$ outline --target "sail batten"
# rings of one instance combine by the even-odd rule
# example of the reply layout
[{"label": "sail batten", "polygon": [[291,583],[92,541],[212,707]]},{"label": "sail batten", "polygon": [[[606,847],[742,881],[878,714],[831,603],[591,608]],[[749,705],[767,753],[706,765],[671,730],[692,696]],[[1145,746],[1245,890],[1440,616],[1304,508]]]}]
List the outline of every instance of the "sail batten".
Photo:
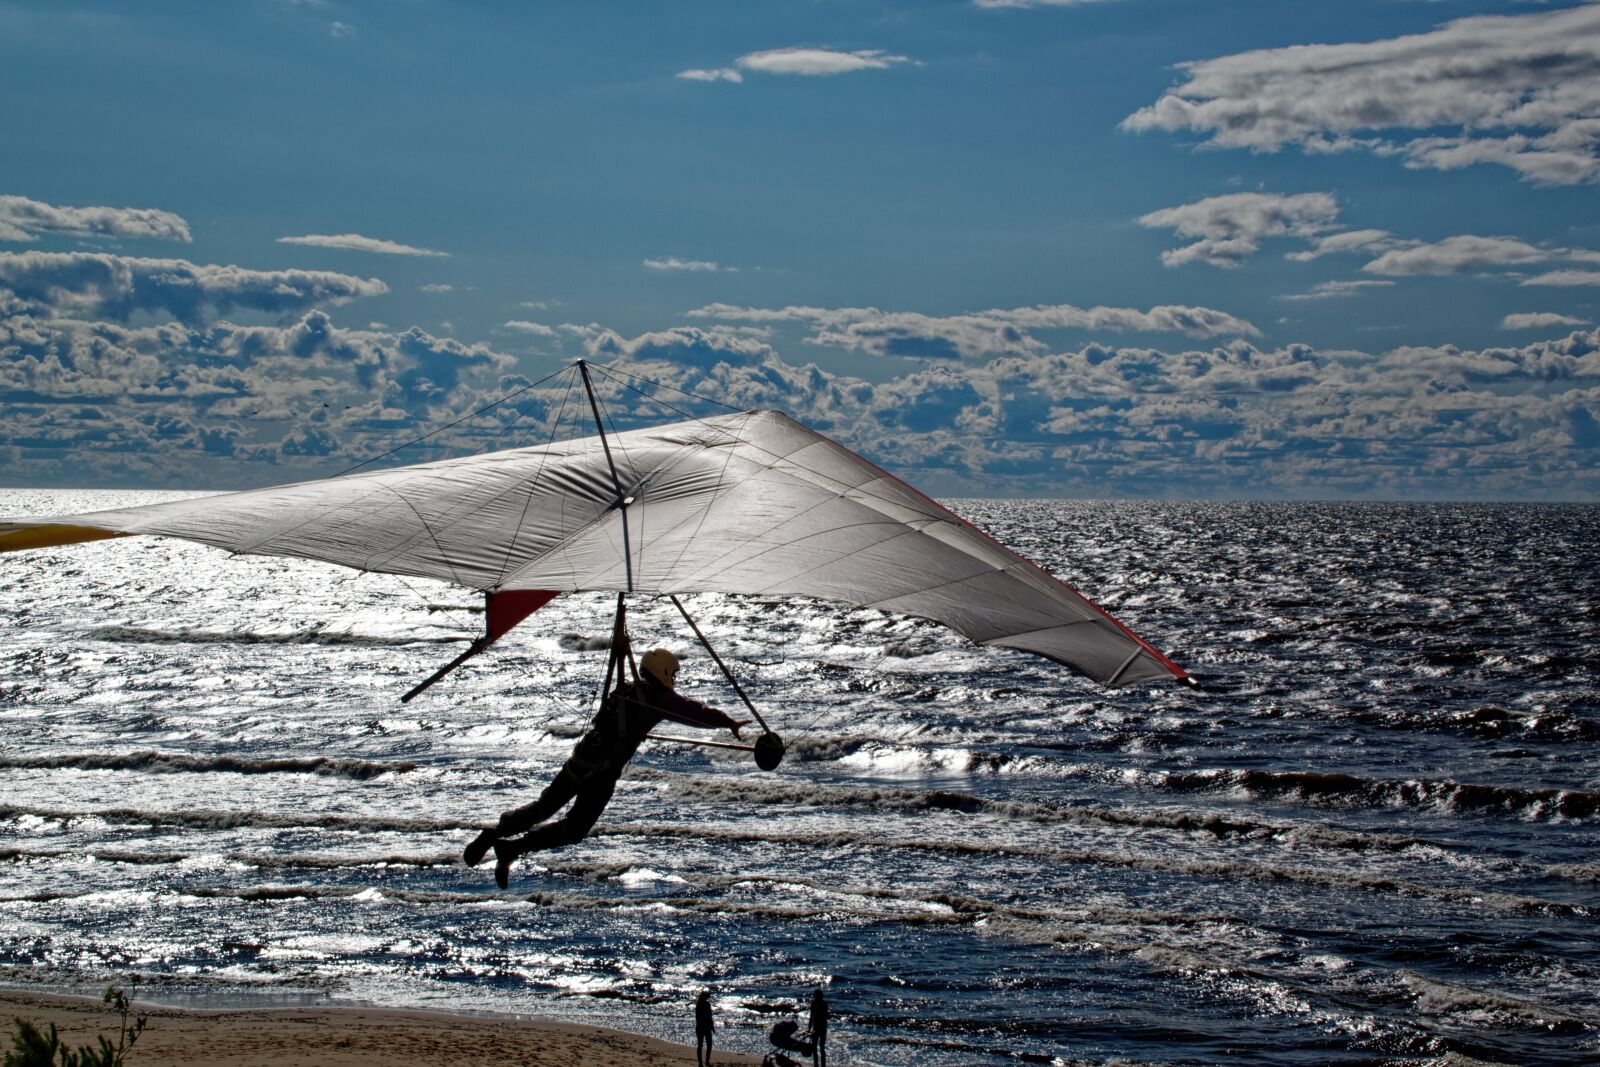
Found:
[{"label": "sail batten", "polygon": [[[365,570],[437,579],[477,590],[695,592],[812,597],[898,612],[946,624],[979,644],[1016,648],[1061,662],[1107,685],[1186,677],[1181,669],[1080,593],[884,470],[778,411],[754,411],[611,435],[615,478],[599,437],[258,490],[86,514],[0,521],[0,552],[138,534],[190,539],[236,552],[313,559]],[[617,485],[630,503],[619,508]]]}]

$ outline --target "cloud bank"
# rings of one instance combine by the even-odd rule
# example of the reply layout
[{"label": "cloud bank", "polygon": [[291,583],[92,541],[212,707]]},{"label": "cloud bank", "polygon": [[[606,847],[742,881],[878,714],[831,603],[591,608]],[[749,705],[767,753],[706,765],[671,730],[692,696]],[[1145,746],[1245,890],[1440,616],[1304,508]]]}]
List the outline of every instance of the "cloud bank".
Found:
[{"label": "cloud bank", "polygon": [[933,316],[920,313],[885,311],[875,308],[828,308],[793,306],[778,309],[746,308],[725,304],[713,304],[688,312],[689,317],[744,323],[800,323],[810,328],[805,343],[832,346],[873,355],[940,360],[972,360],[998,354],[1030,355],[1047,351],[1049,346],[1035,335],[1038,331],[1068,329],[1121,332],[1177,333],[1199,338],[1259,335],[1258,329],[1249,322],[1220,311],[1202,307],[1158,306],[1145,311],[1129,308],[1102,307],[1082,308],[1067,304],[991,310],[952,316]]},{"label": "cloud bank", "polygon": [[379,295],[389,290],[382,281],[331,272],[299,270],[255,271],[231,265],[200,265],[184,260],[123,257],[99,253],[50,253],[32,251],[0,254],[0,297],[9,296],[16,309],[47,316],[99,315],[124,323],[137,313],[166,314],[190,324],[239,308],[276,314],[298,313],[319,305],[337,305],[357,297]]},{"label": "cloud bank", "polygon": [[[881,383],[791,362],[748,324],[727,321],[626,335],[600,325],[560,327],[606,366],[743,408],[778,407],[939,493],[1114,496],[1600,496],[1600,330],[1506,348],[1407,347],[1379,353],[1324,351],[1298,343],[1263,349],[1243,339],[1190,348],[1115,347],[1100,343],[937,362]],[[17,484],[82,484],[88,480],[237,487],[328,473],[474,410],[523,383],[508,354],[412,330],[346,329],[314,309],[289,324],[134,325],[10,313],[0,323],[0,455]],[[405,460],[497,447],[544,439],[552,416],[539,403],[517,403],[474,420]],[[642,400],[631,393],[611,414],[633,424],[679,418],[678,407],[709,414],[713,407],[677,393]],[[764,320],[779,313],[810,323],[815,309],[725,309]],[[1047,307],[1013,313],[1052,322],[1076,315]]]},{"label": "cloud bank", "polygon": [[155,209],[137,208],[55,206],[20,196],[0,195],[0,241],[32,241],[43,235],[168,240],[190,243],[191,237],[187,222],[175,213]]},{"label": "cloud bank", "polygon": [[1187,80],[1123,121],[1125,130],[1193,131],[1211,145],[1271,153],[1294,144],[1311,154],[1361,149],[1402,159],[1407,167],[1449,170],[1484,162],[1509,167],[1526,180],[1551,186],[1594,181],[1600,172],[1600,6],[1588,5],[1558,11],[1458,19],[1426,33],[1362,43],[1322,44],[1252,51],[1180,65]]}]

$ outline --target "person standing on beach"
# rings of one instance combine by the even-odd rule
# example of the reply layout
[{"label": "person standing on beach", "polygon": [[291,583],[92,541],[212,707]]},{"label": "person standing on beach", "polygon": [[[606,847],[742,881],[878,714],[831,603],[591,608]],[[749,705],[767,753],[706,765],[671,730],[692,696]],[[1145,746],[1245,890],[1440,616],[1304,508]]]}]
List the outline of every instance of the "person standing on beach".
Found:
[{"label": "person standing on beach", "polygon": [[826,1040],[829,1017],[829,1008],[822,991],[819,987],[812,994],[808,1027],[813,1047],[812,1059],[814,1067],[826,1067]]},{"label": "person standing on beach", "polygon": [[695,1004],[695,1019],[697,1067],[710,1067],[714,1037],[714,1020],[708,991],[702,990],[697,997]]},{"label": "person standing on beach", "polygon": [[[658,648],[646,653],[641,659],[638,683],[618,686],[607,698],[558,774],[535,801],[503,813],[495,826],[482,830],[465,848],[462,859],[469,868],[481,862],[491,846],[496,854],[495,881],[500,888],[507,889],[511,864],[522,854],[575,844],[587,835],[611,798],[618,778],[647,734],[664,719],[703,729],[729,728],[736,739],[749,720],[735,720],[719,709],[680,695],[673,690],[680,663],[672,652]],[[546,822],[571,800],[572,806],[562,818]]]}]

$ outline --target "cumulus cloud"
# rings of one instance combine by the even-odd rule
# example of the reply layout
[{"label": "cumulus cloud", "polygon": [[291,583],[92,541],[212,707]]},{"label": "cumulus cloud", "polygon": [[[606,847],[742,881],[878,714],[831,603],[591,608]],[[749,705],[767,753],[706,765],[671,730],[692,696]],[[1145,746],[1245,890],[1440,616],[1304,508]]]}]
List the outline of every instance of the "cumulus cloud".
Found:
[{"label": "cumulus cloud", "polygon": [[1249,322],[1215,309],[1171,305],[1154,307],[1146,311],[1129,308],[1103,307],[1081,308],[1066,304],[990,310],[954,316],[934,316],[913,312],[884,311],[876,308],[828,308],[793,306],[777,309],[743,308],[725,304],[713,304],[688,312],[689,316],[733,322],[796,322],[811,328],[806,343],[831,346],[878,355],[928,359],[976,359],[1000,353],[1026,354],[1044,352],[1048,346],[1033,334],[1038,331],[1064,329],[1182,333],[1194,337],[1256,335],[1260,332]]},{"label": "cumulus cloud", "polygon": [[165,313],[190,324],[238,308],[278,314],[300,313],[314,306],[341,304],[357,297],[379,295],[389,290],[381,280],[323,271],[290,270],[258,271],[231,265],[200,265],[184,260],[123,257],[99,253],[48,253],[31,251],[19,253],[0,253],[0,296],[7,295],[32,314],[55,315],[98,314],[121,322],[140,312]]},{"label": "cumulus cloud", "polygon": [[682,366],[751,365],[777,355],[769,345],[739,330],[716,328],[676,327],[661,331],[649,332],[628,340],[610,329],[598,327],[574,327],[565,328],[583,335],[586,354],[598,360],[617,359],[659,362]]},{"label": "cumulus cloud", "polygon": [[1226,268],[1236,267],[1259,249],[1260,240],[1269,237],[1312,237],[1334,225],[1338,214],[1337,200],[1329,193],[1316,192],[1291,195],[1256,193],[1227,194],[1152,212],[1136,220],[1148,228],[1170,228],[1180,238],[1199,238],[1191,244],[1162,253],[1162,262],[1170,268],[1195,261]]},{"label": "cumulus cloud", "polygon": [[876,49],[847,51],[807,47],[790,47],[749,53],[737,58],[731,67],[689,69],[679,72],[676,77],[692,81],[741,83],[743,79],[742,71],[773,75],[830,76],[867,70],[884,69],[911,62],[909,57]]},{"label": "cumulus cloud", "polygon": [[[459,418],[506,391],[512,358],[481,345],[466,345],[416,329],[397,332],[340,328],[323,312],[315,309],[287,326],[243,326],[224,321],[195,326],[172,323],[144,327],[16,314],[0,317],[0,346],[9,356],[0,366],[0,447],[17,447],[27,473],[39,478],[141,477],[147,482],[191,485],[286,480],[282,468],[301,473],[327,469],[305,464],[320,457],[364,458],[412,438],[420,425]],[[472,431],[490,437],[516,413],[498,413]],[[219,469],[212,460],[221,455],[239,462]]]},{"label": "cumulus cloud", "polygon": [[1594,441],[1580,430],[1600,407],[1600,331],[1513,348],[1408,347],[1384,353],[1327,352],[1296,344],[1263,350],[1241,339],[1205,350],[1170,351],[1091,344],[1074,351],[1002,356],[980,363],[941,363],[877,384],[789,363],[772,351],[745,350],[735,360],[664,359],[652,335],[607,340],[612,367],[742,407],[780,407],[916,481],[944,492],[1121,495],[1170,492],[1173,485],[1192,495],[1295,493],[1482,496],[1600,493]]},{"label": "cumulus cloud", "polygon": [[1269,153],[1294,144],[1311,153],[1365,149],[1401,159],[1410,167],[1447,170],[1485,162],[1510,167],[1526,180],[1555,186],[1595,180],[1600,171],[1600,6],[1588,5],[1551,12],[1462,18],[1425,33],[1361,43],[1325,44],[1258,50],[1181,64],[1186,80],[1122,122],[1127,130],[1194,131],[1214,145]]},{"label": "cumulus cloud", "polygon": [[1352,296],[1369,289],[1390,287],[1397,283],[1385,280],[1333,280],[1319,283],[1308,292],[1284,295],[1280,299],[1291,300],[1312,300],[1331,299]]},{"label": "cumulus cloud", "polygon": [[1588,325],[1588,320],[1557,313],[1517,313],[1505,315],[1501,323],[1501,328],[1509,330],[1544,329],[1559,327]]},{"label": "cumulus cloud", "polygon": [[723,271],[731,271],[736,268],[722,268],[715,261],[695,260],[687,260],[673,255],[663,258],[645,259],[642,265],[652,270],[667,271],[714,272]]},{"label": "cumulus cloud", "polygon": [[1387,231],[1376,229],[1362,229],[1329,234],[1317,238],[1312,248],[1287,254],[1285,258],[1299,262],[1308,262],[1332,254],[1382,250],[1400,243]]},{"label": "cumulus cloud", "polygon": [[449,253],[420,248],[391,241],[350,233],[351,234],[289,236],[277,238],[278,243],[389,255],[438,257],[446,257]]},{"label": "cumulus cloud", "polygon": [[45,234],[78,237],[151,238],[189,243],[191,239],[188,225],[182,217],[170,212],[150,208],[84,207],[55,206],[21,196],[3,195],[0,199],[0,240],[31,241]]},{"label": "cumulus cloud", "polygon": [[1524,286],[1550,286],[1571,287],[1600,285],[1600,271],[1568,270],[1553,271],[1528,278],[1519,283]]},{"label": "cumulus cloud", "polygon": [[736,69],[723,67],[711,69],[690,69],[679,72],[676,77],[681,79],[702,82],[725,81],[735,83],[740,83],[744,80],[742,74]]},{"label": "cumulus cloud", "polygon": [[1432,244],[1416,244],[1386,252],[1360,268],[1365,272],[1390,276],[1445,275],[1474,270],[1541,263],[1552,257],[1551,252],[1512,238],[1457,235]]},{"label": "cumulus cloud", "polygon": [[559,332],[555,328],[537,322],[525,320],[511,320],[504,323],[501,327],[504,329],[546,338],[554,338],[559,336]]},{"label": "cumulus cloud", "polygon": [[[1290,493],[1475,496],[1600,494],[1600,438],[1591,431],[1600,407],[1600,330],[1506,348],[1409,347],[1376,353],[1320,350],[1300,343],[1263,348],[1242,339],[1189,348],[1116,347],[1096,342],[1072,349],[1005,353],[984,360],[932,362],[891,380],[875,382],[789,361],[741,322],[623,334],[596,324],[562,326],[608,369],[659,381],[664,391],[610,409],[625,424],[682,417],[672,409],[713,410],[675,388],[742,408],[779,407],[935,492],[981,494],[1167,495],[1176,487],[1194,496]],[[8,313],[0,322],[0,451],[18,482],[126,478],[169,484],[260,484],[325,472],[413,438],[422,428],[450,422],[523,384],[508,355],[423,332],[344,329],[316,309],[285,325],[130,326]],[[519,402],[465,423],[444,444],[454,454],[548,433],[553,412]],[[1053,322],[1066,312],[1020,309]],[[798,321],[810,321],[809,309],[783,309]],[[433,441],[411,460],[439,455]]]}]

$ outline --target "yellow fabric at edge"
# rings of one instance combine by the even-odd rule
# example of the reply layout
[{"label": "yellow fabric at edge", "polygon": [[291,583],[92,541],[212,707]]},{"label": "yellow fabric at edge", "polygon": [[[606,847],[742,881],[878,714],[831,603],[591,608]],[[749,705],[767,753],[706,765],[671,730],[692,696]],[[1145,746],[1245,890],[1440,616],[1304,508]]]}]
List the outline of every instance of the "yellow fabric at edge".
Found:
[{"label": "yellow fabric at edge", "polygon": [[118,537],[131,536],[124,533],[74,525],[58,524],[40,524],[0,533],[0,553],[71,544]]}]

